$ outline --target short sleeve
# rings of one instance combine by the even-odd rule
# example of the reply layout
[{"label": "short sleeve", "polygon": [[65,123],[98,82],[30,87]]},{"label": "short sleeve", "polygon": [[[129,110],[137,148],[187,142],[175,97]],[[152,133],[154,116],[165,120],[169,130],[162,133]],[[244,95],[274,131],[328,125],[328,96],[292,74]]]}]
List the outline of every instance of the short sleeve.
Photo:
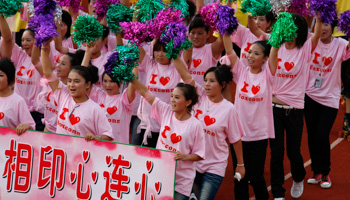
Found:
[{"label": "short sleeve", "polygon": [[165,117],[165,116],[169,116],[171,111],[170,105],[163,102],[156,97],[154,101],[153,101],[151,113],[151,117],[156,119],[161,125],[162,123],[162,119],[166,118]]},{"label": "short sleeve", "polygon": [[252,34],[249,29],[244,26],[240,24],[237,29],[235,33],[233,34],[231,38],[232,39],[232,43],[233,41],[238,47],[242,48],[242,46],[244,43],[243,41],[246,36],[247,38],[247,34]]},{"label": "short sleeve", "polygon": [[139,65],[138,70],[139,68],[139,71],[143,72],[147,72],[152,62],[152,60],[151,56],[146,53],[142,61]]},{"label": "short sleeve", "polygon": [[100,107],[96,107],[95,110],[95,116],[96,116],[94,121],[95,125],[95,133],[92,134],[99,135],[105,135],[110,137],[114,139],[113,133],[112,132],[112,128],[106,116],[103,111]]},{"label": "short sleeve", "polygon": [[128,112],[132,112],[133,110],[133,106],[135,103],[136,95],[137,95],[136,93],[138,92],[135,92],[135,96],[132,102],[129,102],[127,90],[129,89],[125,89],[123,93],[122,94],[122,102],[123,106]]},{"label": "short sleeve", "polygon": [[[191,153],[191,154],[195,154],[202,158],[203,159],[205,159],[205,142],[204,131],[202,126],[198,120],[199,123],[194,123],[194,133],[192,133],[194,136],[194,140],[193,147]],[[198,119],[193,119],[196,120]]]},{"label": "short sleeve", "polygon": [[12,52],[11,60],[13,61],[14,65],[16,68],[20,66],[18,65],[24,63],[25,60],[28,56],[25,51],[20,48],[22,47],[20,47],[15,43],[13,47]]},{"label": "short sleeve", "polygon": [[244,133],[243,128],[236,110],[234,106],[231,112],[230,111],[230,116],[228,119],[229,121],[228,126],[228,130],[226,130],[227,136],[229,140],[230,143],[235,143],[240,140],[243,135],[244,137]]},{"label": "short sleeve", "polygon": [[63,99],[67,97],[68,95],[69,97],[69,94],[67,86],[62,83],[64,82],[59,81],[58,88],[54,91],[54,95],[55,95],[58,101],[59,102],[63,102]]},{"label": "short sleeve", "polygon": [[20,101],[18,105],[18,110],[20,111],[19,118],[18,120],[20,124],[27,124],[31,126],[32,130],[35,130],[35,123],[29,111],[28,107],[25,102],[26,101]]},{"label": "short sleeve", "polygon": [[202,99],[206,97],[205,90],[205,89],[196,82],[195,81],[195,86],[194,86],[196,89],[196,91],[199,97],[199,102],[202,102]]},{"label": "short sleeve", "polygon": [[239,58],[237,58],[235,64],[231,70],[233,74],[233,79],[236,84],[238,82],[240,77],[241,77],[241,75],[243,72],[243,70],[247,69]]}]

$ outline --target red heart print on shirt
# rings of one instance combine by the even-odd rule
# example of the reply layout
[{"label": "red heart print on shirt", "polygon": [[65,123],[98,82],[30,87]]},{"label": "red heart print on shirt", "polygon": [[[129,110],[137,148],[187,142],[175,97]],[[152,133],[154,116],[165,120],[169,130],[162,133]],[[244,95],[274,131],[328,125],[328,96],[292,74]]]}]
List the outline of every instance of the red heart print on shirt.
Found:
[{"label": "red heart print on shirt", "polygon": [[76,116],[73,114],[72,115],[69,119],[70,123],[73,125],[74,125],[80,122],[80,117]]},{"label": "red heart print on shirt", "polygon": [[193,59],[193,64],[194,68],[196,68],[201,64],[202,60],[200,59]]},{"label": "red heart print on shirt", "polygon": [[327,57],[323,57],[322,61],[323,61],[325,66],[328,66],[332,61],[333,60],[332,57],[328,57],[327,59]]},{"label": "red heart print on shirt", "polygon": [[27,75],[30,79],[33,75],[33,69],[31,69],[27,71]]},{"label": "red heart print on shirt", "polygon": [[172,134],[171,135],[171,140],[173,144],[175,144],[181,141],[182,140],[182,136],[180,135],[176,135],[178,134],[174,133]]},{"label": "red heart print on shirt", "polygon": [[105,107],[104,104],[100,104],[100,107],[104,108]]},{"label": "red heart print on shirt", "polygon": [[115,106],[107,108],[107,111],[109,114],[110,115],[114,114],[117,110],[117,108],[118,107]]},{"label": "red heart print on shirt", "polygon": [[22,71],[23,70],[26,68],[23,66],[21,66],[19,71],[17,72],[17,76],[23,76]]},{"label": "red heart print on shirt", "polygon": [[3,112],[0,112],[0,119],[1,121],[4,117],[5,116]]},{"label": "red heart print on shirt", "polygon": [[205,121],[206,126],[209,126],[215,123],[216,121],[216,119],[214,118],[212,118],[208,115],[207,114],[204,118],[204,123]]},{"label": "red heart print on shirt", "polygon": [[160,83],[164,86],[168,83],[169,83],[170,79],[170,77],[161,77],[160,79]]},{"label": "red heart print on shirt", "polygon": [[247,47],[243,50],[247,52],[248,52],[252,44],[253,43],[247,43]]},{"label": "red heart print on shirt", "polygon": [[252,88],[252,92],[255,96],[260,90],[260,86],[257,86],[253,85]]},{"label": "red heart print on shirt", "polygon": [[284,65],[286,70],[289,71],[294,67],[294,62],[290,62],[289,64],[289,62],[285,62]]}]

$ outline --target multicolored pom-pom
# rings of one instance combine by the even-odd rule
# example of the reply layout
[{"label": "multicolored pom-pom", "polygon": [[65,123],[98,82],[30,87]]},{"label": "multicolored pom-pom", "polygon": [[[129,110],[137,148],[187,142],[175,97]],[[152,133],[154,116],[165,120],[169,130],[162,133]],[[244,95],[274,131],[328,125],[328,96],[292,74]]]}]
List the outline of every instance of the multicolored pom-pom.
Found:
[{"label": "multicolored pom-pom", "polygon": [[181,10],[173,9],[175,10],[167,9],[163,9],[163,10],[158,13],[158,14],[149,24],[148,30],[150,35],[149,35],[152,39],[159,38],[164,30],[166,26],[172,22],[180,22],[184,19],[182,18],[181,17]]},{"label": "multicolored pom-pom", "polygon": [[15,0],[0,0],[0,14],[5,17],[9,17],[16,14],[17,13],[19,8],[23,7],[22,4],[22,2],[26,2],[27,1]]},{"label": "multicolored pom-pom", "polygon": [[75,31],[73,32],[73,36],[74,42],[76,42],[78,46],[82,45],[83,44],[90,44],[94,42],[98,39],[103,35],[103,27],[94,17],[87,15],[80,15],[75,22],[75,23],[73,27]]},{"label": "multicolored pom-pom", "polygon": [[127,46],[119,46],[117,47],[117,51],[112,54],[108,59],[106,64],[104,65],[105,69],[105,72],[111,77],[113,81],[118,82],[129,82],[132,80],[137,78],[132,72],[133,68],[137,65],[139,57],[139,50],[135,43],[134,44],[131,40]]},{"label": "multicolored pom-pom", "polygon": [[287,12],[293,13],[297,13],[303,16],[305,16],[309,15],[310,12],[308,8],[307,7],[308,0],[293,0],[287,10]]},{"label": "multicolored pom-pom", "polygon": [[127,7],[123,4],[121,4],[117,3],[119,4],[114,4],[110,5],[108,10],[107,12],[106,19],[109,27],[113,33],[117,35],[121,31],[120,22],[131,22],[132,20],[133,14],[133,10]]},{"label": "multicolored pom-pom", "polygon": [[283,12],[290,7],[291,4],[293,0],[271,0],[270,2],[272,6],[271,9],[274,14],[277,15],[281,12]]},{"label": "multicolored pom-pom", "polygon": [[209,25],[213,30],[217,30],[216,15],[218,9],[220,5],[216,3],[212,4],[209,4],[205,6],[203,6],[199,12],[201,17],[203,21]]},{"label": "multicolored pom-pom", "polygon": [[133,41],[139,46],[142,42],[150,40],[149,37],[148,25],[141,22],[135,21],[137,22],[121,22],[120,25],[124,33],[124,34],[123,38],[126,39]]},{"label": "multicolored pom-pom", "polygon": [[239,24],[237,19],[234,14],[235,14],[235,10],[232,8],[228,6],[220,6],[216,14],[216,23],[217,29],[221,35],[227,35],[225,34],[231,35],[237,29],[238,25]]},{"label": "multicolored pom-pom", "polygon": [[188,40],[186,35],[187,29],[185,25],[181,23],[173,22],[166,27],[166,28],[163,32],[160,38],[161,42],[166,45],[165,46],[166,56],[170,59],[176,59],[182,50],[186,50],[192,46],[192,43]]},{"label": "multicolored pom-pom", "polygon": [[242,8],[241,9],[243,13],[247,13],[247,12],[251,13],[252,16],[263,16],[267,14],[271,9],[272,5],[271,6],[270,0],[244,0],[242,4]]},{"label": "multicolored pom-pom", "polygon": [[291,41],[295,38],[297,37],[297,33],[296,33],[298,29],[294,22],[293,18],[291,13],[282,12],[281,14],[280,12],[278,19],[274,25],[273,24],[270,40],[269,38],[268,43],[272,46],[276,48],[279,48],[283,43],[287,41]]},{"label": "multicolored pom-pom", "polygon": [[95,12],[96,16],[97,14],[97,19],[102,19],[107,16],[106,15],[106,14],[108,10],[108,5],[117,4],[115,3],[120,3],[120,0],[95,0],[93,6],[94,4]]},{"label": "multicolored pom-pom", "polygon": [[321,15],[321,21],[324,23],[331,24],[337,19],[336,6],[336,1],[338,0],[309,0],[310,10],[314,12],[315,14],[318,13]]},{"label": "multicolored pom-pom", "polygon": [[137,12],[137,16],[140,21],[143,22],[147,21],[156,17],[159,11],[160,11],[165,8],[165,4],[160,0],[139,0],[135,5],[138,7]]},{"label": "multicolored pom-pom", "polygon": [[175,9],[181,10],[181,17],[187,17],[189,14],[189,6],[186,1],[187,0],[171,0],[171,7],[173,7]]},{"label": "multicolored pom-pom", "polygon": [[349,39],[350,37],[350,11],[346,11],[346,12],[341,13],[338,23],[338,29],[342,31]]}]

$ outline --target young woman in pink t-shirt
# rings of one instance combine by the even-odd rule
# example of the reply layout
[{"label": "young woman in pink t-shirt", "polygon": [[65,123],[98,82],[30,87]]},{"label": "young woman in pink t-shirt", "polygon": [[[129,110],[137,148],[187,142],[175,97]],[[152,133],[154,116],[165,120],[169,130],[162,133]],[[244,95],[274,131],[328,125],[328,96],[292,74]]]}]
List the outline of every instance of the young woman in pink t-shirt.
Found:
[{"label": "young woman in pink t-shirt", "polygon": [[[222,59],[228,59],[231,66],[231,70],[233,74],[234,80],[237,85],[235,105],[243,126],[245,135],[241,138],[243,149],[243,158],[245,162],[246,174],[245,178],[240,181],[235,181],[235,199],[249,199],[248,182],[252,185],[255,195],[257,199],[268,199],[269,195],[267,189],[264,177],[264,170],[267,146],[269,138],[274,138],[274,130],[272,109],[271,105],[272,101],[272,88],[273,78],[277,69],[268,64],[268,59],[270,52],[270,45],[265,41],[259,41],[253,42],[249,49],[246,57],[248,66],[244,65],[242,59],[239,59],[233,50],[232,43],[229,35],[224,35],[224,42],[225,48],[227,55]],[[234,152],[232,153],[234,168],[236,168],[237,161]],[[277,50],[273,53],[277,54]]]},{"label": "young woman in pink t-shirt", "polygon": [[14,84],[15,78],[15,67],[10,59],[6,58],[0,60],[0,126],[11,127],[16,128],[17,135],[20,135],[27,130],[35,130],[35,123],[33,119],[23,98],[15,93],[11,89],[11,85]]},{"label": "young woman in pink t-shirt", "polygon": [[272,52],[278,50],[278,54],[271,55],[269,59],[274,61],[269,64],[277,68],[277,70],[273,85],[273,110],[275,133],[275,139],[270,139],[271,157],[271,165],[270,163],[272,193],[274,198],[284,198],[286,189],[283,188],[284,178],[284,170],[283,166],[284,152],[284,138],[286,132],[286,141],[287,155],[290,161],[291,168],[291,172],[293,179],[293,185],[291,189],[291,197],[298,198],[302,195],[304,187],[303,182],[306,173],[302,156],[300,150],[303,127],[304,101],[309,69],[308,63],[312,60],[312,53],[316,47],[320,37],[322,23],[318,18],[316,21],[315,33],[308,39],[308,27],[305,18],[298,14],[292,14],[294,22],[298,29],[296,38],[292,41],[286,42],[278,49],[272,48]]},{"label": "young woman in pink t-shirt", "polygon": [[341,71],[341,62],[350,58],[350,43],[344,39],[340,38],[335,38],[332,36],[334,28],[337,24],[337,20],[331,24],[323,24],[321,38],[313,54],[310,69],[306,91],[305,100],[305,120],[308,133],[308,139],[309,151],[311,159],[311,168],[314,174],[314,175],[306,181],[311,184],[319,184],[323,188],[330,188],[332,184],[329,175],[331,162],[330,161],[330,146],[329,135],[338,112],[341,88],[341,81],[340,77]]},{"label": "young woman in pink t-shirt", "polygon": [[199,95],[199,102],[194,109],[194,115],[202,124],[206,141],[205,150],[206,159],[196,162],[195,166],[197,172],[193,190],[199,199],[214,199],[224,177],[226,169],[229,150],[226,140],[228,138],[229,142],[233,144],[235,152],[237,156],[237,165],[236,172],[239,172],[243,179],[245,172],[243,161],[241,137],[243,136],[244,132],[234,105],[230,102],[223,98],[222,93],[225,88],[232,80],[232,73],[229,66],[224,65],[217,67],[212,67],[207,70],[204,75],[204,88],[195,82],[185,66],[181,65],[175,65],[184,82],[189,83],[196,87],[197,92]]},{"label": "young woman in pink t-shirt", "polygon": [[[132,84],[152,107],[151,115],[161,124],[161,135],[158,139],[156,148],[176,152],[174,159],[177,160],[177,164],[174,200],[188,200],[191,192],[191,185],[193,184],[196,173],[194,163],[205,158],[205,142],[203,129],[200,122],[195,117],[191,115],[192,107],[198,102],[198,96],[194,87],[190,85],[182,83],[178,83],[171,94],[170,105],[162,101],[149,91],[146,86],[142,84],[139,80],[132,80]],[[177,62],[177,64],[185,66],[181,60],[178,58],[173,62]]]},{"label": "young woman in pink t-shirt", "polygon": [[86,93],[91,86],[92,79],[93,79],[89,68],[81,66],[74,66],[69,70],[67,86],[60,82],[54,74],[52,68],[51,60],[49,59],[50,45],[45,43],[41,49],[41,61],[44,74],[49,83],[49,84],[57,99],[59,116],[57,126],[57,132],[63,134],[83,136],[88,141],[95,139],[113,140],[112,129],[103,111],[98,104],[90,100]]}]

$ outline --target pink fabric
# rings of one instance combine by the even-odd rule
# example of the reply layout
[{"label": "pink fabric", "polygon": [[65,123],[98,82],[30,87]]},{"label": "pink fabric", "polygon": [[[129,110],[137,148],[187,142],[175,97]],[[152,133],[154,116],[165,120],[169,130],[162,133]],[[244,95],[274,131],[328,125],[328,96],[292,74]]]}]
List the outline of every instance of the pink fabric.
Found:
[{"label": "pink fabric", "polygon": [[231,36],[232,42],[233,42],[239,47],[241,48],[241,53],[240,58],[244,65],[245,66],[249,66],[248,63],[247,58],[247,54],[252,43],[259,40],[250,30],[242,25],[239,25],[235,33]]},{"label": "pink fabric", "polygon": [[105,98],[100,98],[99,105],[101,106],[105,113],[112,128],[114,139],[115,142],[119,142],[127,144],[129,144],[129,129],[131,118],[132,113],[135,100],[130,103],[129,102],[127,94],[127,90],[126,90],[121,94],[115,95],[109,96],[111,95],[106,95]]},{"label": "pink fabric", "polygon": [[24,21],[28,22],[28,3],[22,3],[23,7],[23,10],[20,14],[20,18],[23,22]]},{"label": "pink fabric", "polygon": [[26,124],[30,125],[33,130],[35,130],[35,123],[33,119],[23,98],[14,92],[13,94],[7,97],[0,97],[0,126],[12,127],[15,128],[20,124]]},{"label": "pink fabric", "polygon": [[212,48],[211,44],[208,44],[203,47],[199,48],[193,48],[192,59],[192,61],[188,71],[192,76],[197,83],[202,86],[204,85],[204,73],[211,67],[215,67],[217,63],[218,60],[215,59],[212,54]]},{"label": "pink fabric", "polygon": [[[188,119],[184,121],[179,121],[175,116],[174,112],[171,111],[171,106],[168,104],[163,102],[156,98],[152,105],[152,115],[161,125],[161,133],[159,136],[157,144],[157,149],[169,150],[175,152],[180,152],[186,154],[195,154],[204,159],[205,159],[205,143],[204,132],[201,124],[196,118],[192,116]],[[194,165],[195,161],[177,161],[176,172],[175,191],[176,191],[187,196],[189,196],[191,192],[193,183],[196,174]]]},{"label": "pink fabric", "polygon": [[208,172],[216,174],[223,177],[225,174],[229,152],[228,146],[226,140],[227,137],[230,143],[238,142],[244,134],[244,132],[235,107],[233,104],[225,99],[218,103],[214,103],[207,97],[204,89],[196,83],[195,87],[196,87],[198,95],[200,96],[199,103],[195,106],[194,111],[195,111],[194,115],[202,124],[203,129],[204,127],[206,145],[205,146],[205,160],[195,162],[196,170],[201,173]]},{"label": "pink fabric", "polygon": [[[181,78],[172,62],[168,65],[162,65],[153,60],[150,56],[146,54],[142,62],[139,67],[139,71],[145,72],[146,76],[146,85],[151,92],[162,101],[169,104],[170,100],[171,94],[176,85],[180,82]],[[139,110],[138,115],[141,120],[140,128],[146,129],[145,138],[150,134],[150,131],[155,132],[159,132],[160,126],[158,122],[154,119],[150,117],[151,107],[147,101],[142,101],[141,109]]]},{"label": "pink fabric", "polygon": [[238,58],[232,70],[237,87],[236,91],[235,102],[236,109],[242,123],[245,134],[242,138],[242,141],[256,141],[275,137],[272,106],[272,89],[273,77],[268,66],[268,62],[264,63],[263,71],[257,74],[252,74],[250,71],[250,67],[245,66],[241,60]]},{"label": "pink fabric", "polygon": [[[349,42],[341,38],[334,38],[332,42],[328,44],[325,44],[319,41],[317,47],[313,53],[308,80],[306,92],[308,96],[314,100],[322,105],[338,109],[339,108],[339,104],[341,88],[341,62],[350,58],[350,51],[346,49]],[[321,88],[314,87],[316,77],[321,77],[322,81]]]},{"label": "pink fabric", "polygon": [[98,103],[102,100],[100,99],[104,99],[107,95],[105,91],[102,87],[99,87],[94,84],[93,83],[91,91],[89,95],[89,98],[96,103]]},{"label": "pink fabric", "polygon": [[273,93],[278,99],[291,106],[298,109],[304,109],[304,100],[305,92],[307,84],[307,79],[309,68],[309,64],[311,60],[312,56],[311,47],[312,49],[312,42],[310,37],[299,50],[296,46],[294,49],[287,49],[284,43],[280,48],[278,52],[278,60],[279,58],[278,66],[274,80],[273,87]]},{"label": "pink fabric", "polygon": [[99,87],[102,87],[102,75],[104,72],[105,71],[104,66],[107,61],[107,59],[108,59],[111,54],[112,56],[112,52],[107,52],[109,53],[101,53],[101,54],[98,58],[94,59],[91,59],[91,61],[92,65],[96,66],[98,69],[99,80],[95,85]]},{"label": "pink fabric", "polygon": [[[59,59],[63,54],[56,50],[54,41],[51,41],[50,44],[50,48],[51,52],[50,53],[53,57],[53,59],[51,59],[53,66],[55,67]],[[62,46],[74,50],[74,46],[73,44],[72,37],[67,38],[69,39],[64,39],[62,42]]]},{"label": "pink fabric", "polygon": [[92,133],[96,135],[105,135],[114,138],[112,132],[112,128],[107,119],[103,111],[98,104],[97,104],[90,99],[82,103],[76,103],[70,95],[67,87],[61,81],[59,84],[59,88],[54,91],[58,101],[58,116],[57,133],[65,134],[70,135],[76,135],[84,137],[88,133]]},{"label": "pink fabric", "polygon": [[43,110],[38,110],[35,99],[40,92],[41,88],[39,81],[41,76],[34,66],[31,61],[31,57],[28,56],[25,51],[20,48],[16,43],[13,47],[12,55],[11,59],[15,65],[16,71],[15,86],[14,91],[22,97],[25,101],[28,107],[30,112],[37,111],[43,113]]}]

